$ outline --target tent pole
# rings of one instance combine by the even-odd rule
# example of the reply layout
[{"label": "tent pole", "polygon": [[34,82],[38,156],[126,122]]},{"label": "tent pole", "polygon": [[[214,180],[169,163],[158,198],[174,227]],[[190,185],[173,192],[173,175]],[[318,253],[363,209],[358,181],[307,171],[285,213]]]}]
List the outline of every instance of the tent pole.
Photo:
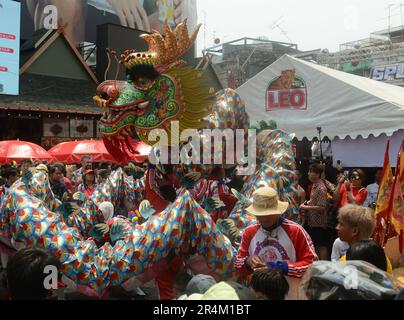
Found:
[{"label": "tent pole", "polygon": [[324,160],[323,156],[322,145],[322,140],[321,135],[322,129],[321,127],[317,127],[317,129],[319,136],[320,153],[320,160],[322,161]]}]

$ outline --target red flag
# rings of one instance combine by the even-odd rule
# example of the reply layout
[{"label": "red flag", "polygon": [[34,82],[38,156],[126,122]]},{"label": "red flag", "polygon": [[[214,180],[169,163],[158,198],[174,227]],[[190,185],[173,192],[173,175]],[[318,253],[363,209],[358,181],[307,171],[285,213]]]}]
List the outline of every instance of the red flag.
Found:
[{"label": "red flag", "polygon": [[386,148],[382,178],[380,183],[379,188],[376,204],[376,228],[374,238],[376,242],[383,246],[385,242],[386,234],[388,227],[391,197],[394,177],[392,171],[389,158],[389,143],[388,141]]},{"label": "red flag", "polygon": [[400,176],[403,177],[404,173],[404,141],[403,139],[399,155],[399,159],[397,163],[397,165],[400,169]]},{"label": "red flag", "polygon": [[394,183],[392,194],[391,217],[392,224],[395,230],[399,236],[400,242],[399,240],[400,248],[400,253],[403,253],[404,241],[404,166],[404,140],[399,153],[397,164],[397,171]]}]

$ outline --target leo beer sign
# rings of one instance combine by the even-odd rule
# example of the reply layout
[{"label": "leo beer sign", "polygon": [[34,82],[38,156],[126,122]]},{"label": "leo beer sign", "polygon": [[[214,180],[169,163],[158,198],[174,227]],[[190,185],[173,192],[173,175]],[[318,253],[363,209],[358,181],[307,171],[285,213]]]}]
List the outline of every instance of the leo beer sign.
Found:
[{"label": "leo beer sign", "polygon": [[286,70],[282,71],[280,76],[270,82],[266,94],[266,111],[270,111],[282,109],[307,110],[307,89],[305,81],[301,78],[296,76],[296,70],[292,69],[293,70]]}]

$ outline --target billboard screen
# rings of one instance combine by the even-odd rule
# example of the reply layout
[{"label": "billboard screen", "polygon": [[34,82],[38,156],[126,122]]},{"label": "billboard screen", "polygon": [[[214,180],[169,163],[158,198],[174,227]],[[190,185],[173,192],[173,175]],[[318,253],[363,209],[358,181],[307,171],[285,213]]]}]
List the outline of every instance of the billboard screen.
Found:
[{"label": "billboard screen", "polygon": [[[144,32],[129,28],[123,27],[121,25],[109,24],[105,24],[98,27],[97,50],[96,66],[98,81],[105,81],[104,76],[108,63],[106,51],[107,48],[111,48],[118,53],[122,53],[126,50],[136,48],[137,51],[148,51],[147,43],[139,37]],[[186,61],[189,65],[194,66],[195,62],[194,60],[195,54],[194,48],[191,48],[188,52],[181,57],[181,59]],[[107,74],[106,79],[115,79],[116,68],[117,66],[113,63]],[[119,65],[120,71],[118,79],[122,80],[126,80],[126,73],[123,65]]]},{"label": "billboard screen", "polygon": [[96,43],[96,38],[97,26],[108,23],[116,24],[148,32],[155,30],[161,31],[163,22],[166,21],[173,26],[187,18],[189,27],[191,30],[197,25],[197,15],[196,0],[77,0],[18,0],[22,5],[22,38],[27,39],[37,30],[44,28],[54,28],[58,21],[60,25],[65,26],[65,30],[69,37],[77,44],[84,42]]},{"label": "billboard screen", "polygon": [[0,94],[19,95],[19,61],[20,39],[20,12],[21,4],[10,0],[0,0],[0,80]]}]

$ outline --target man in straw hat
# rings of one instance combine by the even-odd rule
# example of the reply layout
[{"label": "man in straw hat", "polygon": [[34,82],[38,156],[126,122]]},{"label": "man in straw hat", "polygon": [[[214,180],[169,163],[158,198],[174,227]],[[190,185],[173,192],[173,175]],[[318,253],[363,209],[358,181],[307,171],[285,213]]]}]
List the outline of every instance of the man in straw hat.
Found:
[{"label": "man in straw hat", "polygon": [[254,192],[252,205],[246,209],[250,214],[254,215],[259,223],[248,227],[243,233],[241,243],[236,260],[236,268],[240,276],[247,280],[254,270],[262,268],[277,269],[283,272],[286,276],[296,278],[301,278],[312,262],[318,259],[312,242],[306,231],[299,225],[282,217],[288,208],[288,203],[280,201],[277,193],[273,188],[263,187]]}]

